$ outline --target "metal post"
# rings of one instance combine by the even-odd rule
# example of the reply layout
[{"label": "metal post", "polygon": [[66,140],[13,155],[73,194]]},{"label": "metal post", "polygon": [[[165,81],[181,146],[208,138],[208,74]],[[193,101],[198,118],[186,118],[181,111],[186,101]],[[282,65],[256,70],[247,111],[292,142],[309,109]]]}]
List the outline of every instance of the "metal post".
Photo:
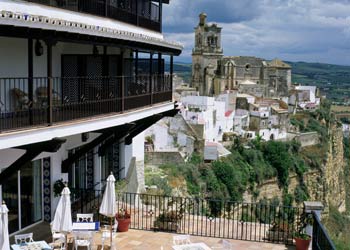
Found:
[{"label": "metal post", "polygon": [[150,96],[150,103],[152,106],[153,102],[153,83],[152,79],[153,71],[153,52],[150,52],[150,69],[149,76]]},{"label": "metal post", "polygon": [[29,124],[32,125],[33,123],[33,110],[32,112],[33,104],[33,40],[34,39],[30,38],[28,40],[28,90],[29,108]]},{"label": "metal post", "polygon": [[138,9],[138,0],[135,1],[136,8],[136,12],[135,10],[136,16],[135,14],[136,20],[136,25],[139,26],[139,17],[138,12],[139,14]]},{"label": "metal post", "polygon": [[47,111],[47,122],[49,126],[52,125],[53,120],[52,105],[52,96],[53,88],[52,69],[52,44],[51,40],[46,42],[47,46],[47,72],[48,82],[47,91],[47,95],[48,101],[47,99],[48,104]]},{"label": "metal post", "polygon": [[137,81],[138,73],[139,59],[138,50],[135,50],[135,73],[136,79]]},{"label": "metal post", "polygon": [[158,86],[157,91],[159,91],[163,92],[164,90],[164,85],[162,71],[162,54],[160,53],[158,53],[158,60],[157,58],[158,62],[157,64],[158,68],[157,70],[158,78]]},{"label": "metal post", "polygon": [[171,55],[170,58],[170,78],[171,90],[173,90],[173,55]]},{"label": "metal post", "polygon": [[104,0],[105,4],[104,2],[105,7],[104,5],[105,9],[105,17],[108,17],[108,4],[109,0]]},{"label": "metal post", "polygon": [[159,32],[162,33],[162,0],[159,0]]},{"label": "metal post", "polygon": [[124,112],[125,106],[125,86],[124,69],[124,52],[122,49],[120,57],[120,62],[118,66],[119,66],[119,72],[118,72],[121,78],[121,87],[120,89],[121,93],[120,98],[121,96],[121,112]]}]

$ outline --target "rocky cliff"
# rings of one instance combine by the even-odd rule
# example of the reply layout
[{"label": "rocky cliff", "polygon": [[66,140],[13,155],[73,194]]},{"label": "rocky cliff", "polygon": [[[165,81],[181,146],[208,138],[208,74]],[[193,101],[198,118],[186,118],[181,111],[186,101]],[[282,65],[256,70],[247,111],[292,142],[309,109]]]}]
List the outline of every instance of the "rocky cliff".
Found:
[{"label": "rocky cliff", "polygon": [[[294,194],[297,187],[303,184],[307,187],[309,197],[308,200],[313,201],[322,201],[326,206],[326,213],[330,204],[335,207],[341,212],[345,211],[345,201],[346,197],[345,186],[345,176],[344,172],[345,168],[343,141],[343,130],[335,125],[331,125],[328,134],[329,137],[327,155],[319,168],[320,169],[313,169],[305,173],[302,178],[295,174],[294,173],[289,175],[289,184],[287,189],[289,194]],[[258,191],[258,196],[254,197],[251,192],[247,191],[244,196],[244,200],[249,202],[257,201],[264,198],[271,199],[277,197],[281,200],[283,199],[283,189],[279,187],[277,177],[264,182],[256,187]],[[316,156],[322,158],[322,155]]]}]

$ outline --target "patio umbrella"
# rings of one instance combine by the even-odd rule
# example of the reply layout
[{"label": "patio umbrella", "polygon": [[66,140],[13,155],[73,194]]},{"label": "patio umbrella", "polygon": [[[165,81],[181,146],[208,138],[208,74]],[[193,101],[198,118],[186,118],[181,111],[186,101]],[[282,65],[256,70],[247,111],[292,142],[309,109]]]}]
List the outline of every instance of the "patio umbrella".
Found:
[{"label": "patio umbrella", "polygon": [[105,191],[103,197],[99,212],[103,215],[110,217],[110,222],[111,226],[110,231],[110,245],[112,250],[112,234],[113,220],[115,216],[117,207],[116,206],[115,184],[115,178],[112,172],[108,177]]},{"label": "patio umbrella", "polygon": [[65,234],[65,245],[67,248],[67,234],[71,232],[72,232],[72,222],[71,209],[70,192],[69,188],[67,186],[62,190],[61,195],[55,214],[54,219],[51,224],[52,226],[52,230],[55,231]]},{"label": "patio umbrella", "polygon": [[10,250],[9,238],[8,227],[8,211],[9,211],[4,201],[0,208],[0,249],[5,250]]}]

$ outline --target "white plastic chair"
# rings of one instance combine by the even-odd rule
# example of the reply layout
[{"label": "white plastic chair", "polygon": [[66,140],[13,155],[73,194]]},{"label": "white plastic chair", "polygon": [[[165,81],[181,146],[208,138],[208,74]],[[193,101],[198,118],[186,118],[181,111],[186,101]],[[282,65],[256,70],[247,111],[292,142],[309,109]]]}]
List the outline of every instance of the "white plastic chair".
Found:
[{"label": "white plastic chair", "polygon": [[81,232],[73,232],[74,238],[74,244],[75,250],[78,250],[79,247],[86,247],[86,249],[91,250],[92,248],[92,243],[93,237],[92,232],[85,232],[79,231]]},{"label": "white plastic chair", "polygon": [[33,233],[29,233],[27,234],[23,234],[15,235],[15,243],[17,244],[21,244],[33,242]]},{"label": "white plastic chair", "polygon": [[222,240],[222,246],[224,250],[233,250],[233,246],[232,243],[226,240]]},{"label": "white plastic chair", "polygon": [[[110,239],[111,233],[110,235],[110,231],[104,230],[103,229],[102,234],[101,240],[102,246],[101,250],[105,249],[104,248],[104,244],[107,239]],[[117,233],[118,223],[117,219],[116,221],[115,219],[115,223],[112,227],[112,240],[114,239]]]},{"label": "white plastic chair", "polygon": [[[56,243],[57,241],[64,242],[65,242],[65,236],[64,234],[57,231],[52,230],[52,225],[50,224],[51,231],[52,235],[52,243]],[[60,247],[63,249],[65,248]]]},{"label": "white plastic chair", "polygon": [[77,216],[77,220],[75,221],[80,222],[93,222],[93,215],[92,213],[88,214],[82,214],[78,213]]},{"label": "white plastic chair", "polygon": [[173,236],[173,244],[174,246],[178,245],[182,245],[191,244],[190,235],[177,235]]},{"label": "white plastic chair", "polygon": [[211,249],[226,250],[233,250],[233,246],[232,243],[227,240],[222,240],[221,245],[222,246],[212,246]]}]

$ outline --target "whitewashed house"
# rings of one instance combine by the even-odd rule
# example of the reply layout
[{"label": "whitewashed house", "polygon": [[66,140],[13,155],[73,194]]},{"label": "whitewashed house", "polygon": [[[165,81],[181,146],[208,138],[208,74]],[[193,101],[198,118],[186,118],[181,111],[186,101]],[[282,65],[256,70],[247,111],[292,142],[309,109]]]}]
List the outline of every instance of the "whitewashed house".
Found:
[{"label": "whitewashed house", "polygon": [[228,107],[226,101],[216,101],[214,97],[200,96],[185,96],[181,98],[182,109],[181,112],[184,118],[189,124],[202,126],[203,132],[203,138],[207,141],[213,142],[217,142],[222,141],[222,137],[224,132],[233,132],[233,124],[234,110],[227,109]]},{"label": "whitewashed house", "polygon": [[[144,138],[143,131],[163,117],[177,114],[172,97],[172,75],[173,56],[179,55],[182,49],[181,45],[167,41],[162,35],[162,4],[168,4],[169,0],[136,0],[122,1],[76,0],[72,1],[10,0],[1,0],[0,5],[0,172],[1,197],[10,209],[9,224],[10,233],[18,232],[36,223],[43,221],[51,221],[58,200],[54,196],[54,183],[60,179],[66,180],[72,189],[91,190],[96,187],[103,188],[103,182],[111,170],[118,179],[124,179],[130,171],[142,171],[144,154]],[[170,75],[164,72],[165,59],[170,63]],[[128,191],[138,192],[140,188],[131,182]],[[79,208],[79,197],[75,195],[73,208]]]},{"label": "whitewashed house", "polygon": [[319,108],[320,104],[320,99],[317,94],[317,87],[315,86],[303,86],[299,85],[294,87],[294,89],[290,91],[289,95],[289,99],[288,103],[291,108],[290,112],[291,111],[295,112],[296,110],[300,110],[313,111]]},{"label": "whitewashed house", "polygon": [[250,104],[250,111],[249,130],[255,132],[255,134],[249,132],[246,137],[251,138],[255,138],[258,134],[264,141],[275,140],[285,140],[287,137],[287,130],[289,122],[288,112],[287,105],[281,101],[272,99],[257,99],[254,104]]}]

